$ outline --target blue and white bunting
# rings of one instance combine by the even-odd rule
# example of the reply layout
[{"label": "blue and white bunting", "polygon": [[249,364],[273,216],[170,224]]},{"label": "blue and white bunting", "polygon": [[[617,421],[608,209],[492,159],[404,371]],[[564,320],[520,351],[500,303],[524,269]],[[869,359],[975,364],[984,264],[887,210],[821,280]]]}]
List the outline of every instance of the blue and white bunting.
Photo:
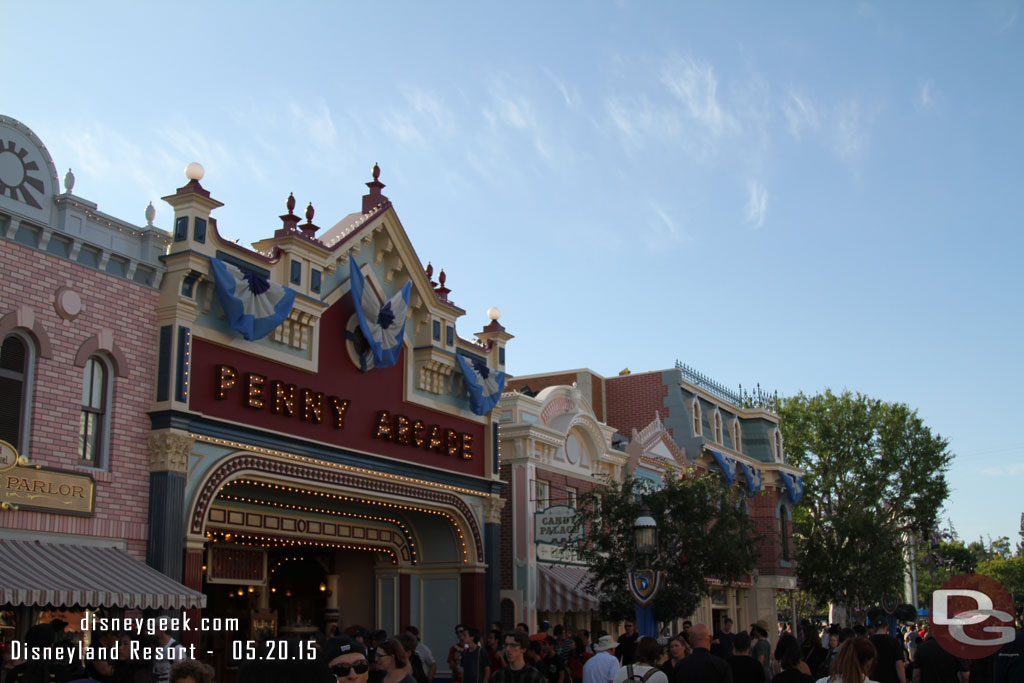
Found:
[{"label": "blue and white bunting", "polygon": [[240,333],[246,340],[253,341],[263,338],[281,324],[288,316],[294,304],[296,292],[288,287],[272,282],[261,274],[248,270],[244,270],[214,257],[210,257],[215,284],[215,289],[230,327]]},{"label": "blue and white bunting", "polygon": [[483,361],[476,359],[466,359],[462,354],[455,354],[463,374],[470,397],[471,409],[476,415],[484,415],[490,412],[500,399],[506,380],[506,373],[499,371],[491,370]]},{"label": "blue and white bunting", "polygon": [[791,504],[797,504],[802,497],[804,490],[801,476],[795,476],[780,470],[779,473],[784,483],[787,493],[787,498]]},{"label": "blue and white bunting", "polygon": [[712,450],[712,454],[725,476],[727,487],[731,486],[735,478],[737,461],[733,458],[726,456],[720,452]]},{"label": "blue and white bunting", "polygon": [[746,491],[748,495],[752,495],[762,489],[762,476],[760,470],[745,463],[739,462],[744,474],[746,482]]},{"label": "blue and white bunting", "polygon": [[402,346],[411,291],[411,282],[406,283],[400,291],[381,305],[371,288],[365,287],[365,279],[353,255],[350,252],[350,282],[353,301],[361,330],[372,350],[375,368],[384,368],[393,366],[398,360]]}]

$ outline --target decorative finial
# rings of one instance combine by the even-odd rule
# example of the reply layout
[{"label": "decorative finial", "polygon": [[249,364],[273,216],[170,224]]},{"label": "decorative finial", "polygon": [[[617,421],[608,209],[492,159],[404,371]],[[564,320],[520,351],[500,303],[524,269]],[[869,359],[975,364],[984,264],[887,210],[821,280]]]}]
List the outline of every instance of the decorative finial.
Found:
[{"label": "decorative finial", "polygon": [[375,161],[375,164],[372,171],[372,176],[374,181],[378,181],[379,180],[380,170],[379,166]]},{"label": "decorative finial", "polygon": [[204,176],[205,172],[203,166],[197,162],[190,162],[185,169],[185,175],[190,180],[200,181]]},{"label": "decorative finial", "polygon": [[293,193],[290,193],[288,198],[286,202],[286,207],[290,216],[293,213],[296,203]]},{"label": "decorative finial", "polygon": [[439,278],[439,282],[442,287],[445,285],[446,279],[446,275],[443,269],[440,271]]},{"label": "decorative finial", "polygon": [[147,227],[153,227],[153,221],[156,215],[156,211],[151,201],[150,201],[145,211],[145,215],[147,222]]},{"label": "decorative finial", "polygon": [[307,207],[305,214],[307,221],[311,223],[314,216],[314,209],[310,201]]},{"label": "decorative finial", "polygon": [[497,321],[501,317],[502,311],[497,307],[490,307],[487,312],[487,317],[493,321]]},{"label": "decorative finial", "polygon": [[75,182],[75,177],[70,167],[67,173],[64,178],[64,186],[67,193],[71,193],[73,189]]},{"label": "decorative finial", "polygon": [[428,278],[431,278],[433,274],[433,269],[432,265],[429,261],[428,264],[425,270],[425,274],[426,274]]}]

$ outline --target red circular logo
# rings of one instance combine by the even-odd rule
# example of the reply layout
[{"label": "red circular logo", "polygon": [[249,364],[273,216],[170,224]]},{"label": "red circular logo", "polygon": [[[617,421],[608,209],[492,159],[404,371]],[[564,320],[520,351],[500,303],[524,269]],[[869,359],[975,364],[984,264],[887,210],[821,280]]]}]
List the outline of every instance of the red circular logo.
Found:
[{"label": "red circular logo", "polygon": [[1012,642],[1015,637],[1012,597],[1004,587],[992,578],[977,574],[961,574],[951,578],[933,593],[930,622],[931,634],[946,651],[957,657],[968,659],[983,658],[998,651],[1005,643]]}]

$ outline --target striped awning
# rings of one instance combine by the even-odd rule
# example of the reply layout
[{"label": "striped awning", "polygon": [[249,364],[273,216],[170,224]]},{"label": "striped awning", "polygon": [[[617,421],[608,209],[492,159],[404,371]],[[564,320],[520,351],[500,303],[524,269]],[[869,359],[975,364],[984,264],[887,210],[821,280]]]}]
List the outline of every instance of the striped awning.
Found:
[{"label": "striped awning", "polygon": [[206,596],[182,585],[117,548],[53,543],[29,540],[0,539],[0,605],[46,606],[115,607],[141,609],[186,609],[206,606]]},{"label": "striped awning", "polygon": [[598,609],[598,599],[582,591],[582,584],[588,573],[587,568],[575,567],[553,566],[538,564],[538,599],[537,608],[542,611],[555,612],[578,612]]}]

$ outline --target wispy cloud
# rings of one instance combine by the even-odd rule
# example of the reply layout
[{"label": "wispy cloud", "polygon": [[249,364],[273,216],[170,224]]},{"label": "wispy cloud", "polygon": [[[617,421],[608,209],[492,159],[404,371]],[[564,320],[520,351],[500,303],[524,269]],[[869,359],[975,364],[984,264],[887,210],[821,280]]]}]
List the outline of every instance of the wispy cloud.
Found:
[{"label": "wispy cloud", "polygon": [[678,119],[665,109],[654,106],[645,95],[628,97],[610,97],[605,100],[604,106],[610,121],[626,142],[635,144],[652,135],[662,140],[676,138],[680,128]]},{"label": "wispy cloud", "polygon": [[535,102],[529,96],[517,91],[504,81],[495,80],[490,89],[490,100],[482,110],[482,115],[492,130],[504,127],[508,127],[528,138],[536,152],[547,161],[553,161],[554,154],[546,132],[539,119]]},{"label": "wispy cloud", "polygon": [[819,117],[817,107],[810,97],[791,89],[786,97],[782,102],[781,106],[787,120],[789,133],[796,139],[800,139],[804,130],[816,131],[820,126]]},{"label": "wispy cloud", "polygon": [[543,70],[546,76],[555,86],[559,91],[562,96],[564,102],[567,107],[574,108],[579,102],[579,95],[575,90],[571,91],[562,80],[549,69],[545,67]]},{"label": "wispy cloud", "polygon": [[854,162],[864,154],[868,145],[870,136],[869,131],[873,115],[864,112],[861,104],[856,100],[848,100],[837,107],[836,111],[834,144],[835,150],[840,159],[848,163]]},{"label": "wispy cloud", "polygon": [[759,182],[755,180],[750,180],[748,187],[747,220],[755,228],[761,228],[764,223],[767,205],[768,194],[766,188]]},{"label": "wispy cloud", "polygon": [[320,146],[334,147],[337,138],[337,130],[330,112],[324,99],[320,98],[311,108],[307,109],[294,102],[290,104],[289,112],[294,120],[313,142]]},{"label": "wispy cloud", "polygon": [[386,133],[404,143],[421,143],[438,138],[447,138],[455,128],[454,115],[439,96],[418,87],[405,86],[401,88],[403,106],[389,112],[381,117],[381,126]]},{"label": "wispy cloud", "polygon": [[647,238],[647,246],[653,249],[659,249],[664,248],[666,240],[679,244],[690,242],[691,237],[685,229],[680,225],[678,220],[674,218],[657,202],[651,202],[651,209],[655,217],[654,228]]},{"label": "wispy cloud", "polygon": [[719,101],[718,94],[718,80],[711,65],[688,58],[674,57],[661,69],[660,80],[670,93],[683,104],[690,118],[707,128],[712,134],[717,135],[733,131],[739,126],[735,117],[725,110]]},{"label": "wispy cloud", "polygon": [[980,470],[982,474],[986,476],[999,477],[1015,476],[1024,474],[1024,463],[1013,463],[1000,466],[984,468]]}]

